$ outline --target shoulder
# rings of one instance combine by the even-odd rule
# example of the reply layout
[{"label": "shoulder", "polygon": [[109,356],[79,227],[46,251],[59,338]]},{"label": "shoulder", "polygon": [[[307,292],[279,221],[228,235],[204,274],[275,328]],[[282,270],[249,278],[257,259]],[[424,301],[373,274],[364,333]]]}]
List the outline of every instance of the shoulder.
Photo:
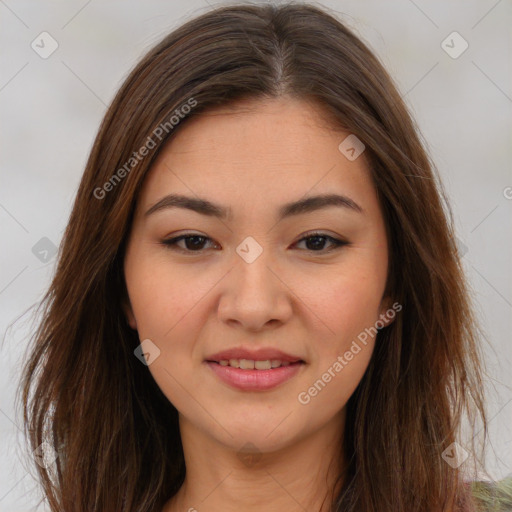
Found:
[{"label": "shoulder", "polygon": [[479,481],[471,482],[471,488],[472,494],[478,506],[478,510],[484,512],[512,512],[512,475],[500,481]]}]

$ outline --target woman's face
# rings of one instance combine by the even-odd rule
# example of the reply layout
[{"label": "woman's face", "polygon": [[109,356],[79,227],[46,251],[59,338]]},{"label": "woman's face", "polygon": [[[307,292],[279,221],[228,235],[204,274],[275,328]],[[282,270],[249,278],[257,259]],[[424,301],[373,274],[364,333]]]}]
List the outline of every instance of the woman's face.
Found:
[{"label": "woman's face", "polygon": [[[365,372],[374,346],[376,321],[379,327],[392,322],[391,300],[382,300],[387,276],[388,256],[385,226],[363,152],[361,156],[340,143],[350,134],[326,128],[321,109],[303,101],[288,99],[243,102],[244,110],[223,107],[189,120],[163,150],[146,178],[139,198],[125,258],[124,269],[130,303],[125,309],[130,327],[137,329],[153,378],[179,412],[182,429],[188,427],[236,450],[251,442],[261,453],[276,450],[322,432],[339,432],[344,423],[344,407]],[[345,196],[347,200],[327,201],[312,198],[327,195]],[[167,245],[166,241],[186,235],[192,237]]]}]

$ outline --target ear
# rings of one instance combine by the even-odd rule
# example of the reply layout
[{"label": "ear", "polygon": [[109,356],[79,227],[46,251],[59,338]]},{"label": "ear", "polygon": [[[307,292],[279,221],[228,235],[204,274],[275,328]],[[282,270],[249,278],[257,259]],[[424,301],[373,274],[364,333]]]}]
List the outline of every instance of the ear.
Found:
[{"label": "ear", "polygon": [[379,311],[379,324],[385,324],[381,327],[386,327],[391,324],[394,320],[398,311],[402,310],[402,306],[397,302],[393,303],[392,298],[387,296],[382,299]]},{"label": "ear", "polygon": [[128,323],[131,328],[135,330],[137,329],[137,324],[129,299],[125,298],[122,301],[122,308],[125,315]]}]

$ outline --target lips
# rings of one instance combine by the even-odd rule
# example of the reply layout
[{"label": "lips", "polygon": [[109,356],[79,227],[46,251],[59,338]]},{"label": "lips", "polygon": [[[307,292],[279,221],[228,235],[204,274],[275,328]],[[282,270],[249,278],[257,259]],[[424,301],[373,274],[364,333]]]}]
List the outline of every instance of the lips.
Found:
[{"label": "lips", "polygon": [[301,370],[305,363],[300,357],[274,349],[265,349],[253,350],[239,348],[222,351],[206,358],[205,362],[220,380],[234,388],[247,391],[264,391],[275,387],[289,380]]}]

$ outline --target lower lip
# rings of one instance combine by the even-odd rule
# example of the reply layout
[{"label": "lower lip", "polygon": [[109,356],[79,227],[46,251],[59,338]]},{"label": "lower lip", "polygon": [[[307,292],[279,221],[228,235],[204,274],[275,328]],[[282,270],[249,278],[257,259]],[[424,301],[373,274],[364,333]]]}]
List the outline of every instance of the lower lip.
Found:
[{"label": "lower lip", "polygon": [[223,366],[214,362],[207,362],[208,365],[217,376],[224,382],[237,389],[252,391],[261,391],[271,389],[287,381],[297,374],[303,365],[301,362],[293,363],[289,365],[267,370],[247,370],[236,368],[229,366]]}]

